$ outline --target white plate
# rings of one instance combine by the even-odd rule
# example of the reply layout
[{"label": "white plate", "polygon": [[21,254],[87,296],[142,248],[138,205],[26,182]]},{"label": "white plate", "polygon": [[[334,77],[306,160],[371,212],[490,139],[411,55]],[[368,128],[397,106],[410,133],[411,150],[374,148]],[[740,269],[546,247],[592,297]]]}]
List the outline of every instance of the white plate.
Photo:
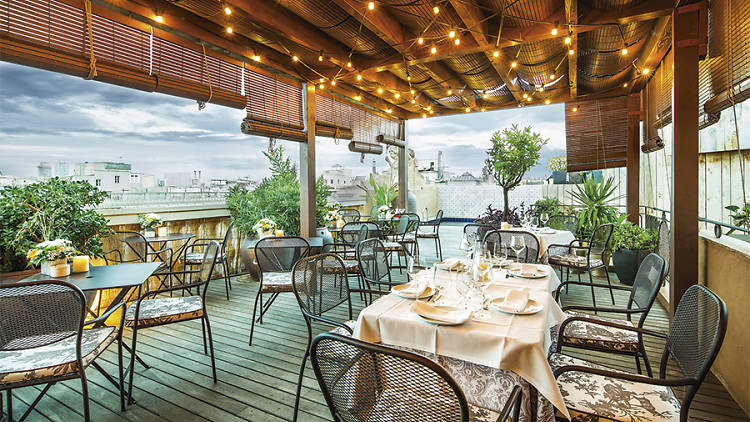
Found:
[{"label": "white plate", "polygon": [[[415,295],[404,294],[400,292],[409,287],[409,283],[404,284],[398,285],[391,288],[391,292],[403,298],[410,299],[416,299]],[[434,294],[435,290],[432,286],[427,286],[424,292],[417,298],[422,299],[430,297]]]},{"label": "white plate", "polygon": [[533,299],[529,299],[526,307],[527,308],[520,312],[510,312],[500,309],[497,305],[501,303],[505,300],[505,297],[498,297],[493,299],[488,303],[488,307],[498,312],[519,315],[529,315],[537,313],[543,309],[543,306],[541,305]]},{"label": "white plate", "polygon": [[535,270],[533,273],[521,271],[523,270],[511,267],[507,270],[512,277],[522,278],[534,279],[547,277],[550,273],[548,268],[543,267],[539,266],[535,266]]},{"label": "white plate", "polygon": [[464,263],[463,262],[459,264],[457,268],[451,268],[447,266],[445,262],[437,262],[434,266],[443,271],[462,272],[463,272],[467,271],[469,267]]},{"label": "white plate", "polygon": [[[437,320],[424,316],[414,310],[414,305],[412,305],[411,310],[418,316],[425,321],[436,325],[453,326],[461,325],[472,319],[472,312],[466,312],[466,318],[459,321],[453,321],[449,322],[447,321]],[[439,309],[444,309],[448,311],[461,311],[461,309],[455,307],[443,305],[431,305]]]}]

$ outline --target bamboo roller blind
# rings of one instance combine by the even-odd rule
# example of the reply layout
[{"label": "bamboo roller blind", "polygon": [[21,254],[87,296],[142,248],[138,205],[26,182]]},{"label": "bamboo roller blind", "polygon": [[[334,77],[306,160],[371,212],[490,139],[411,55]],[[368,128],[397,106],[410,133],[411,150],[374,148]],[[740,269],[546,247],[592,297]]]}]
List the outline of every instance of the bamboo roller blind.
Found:
[{"label": "bamboo roller blind", "polygon": [[247,103],[246,107],[248,118],[255,120],[278,125],[284,128],[304,130],[303,111],[303,96],[302,89],[259,73],[251,72],[245,70],[245,91],[247,95]]},{"label": "bamboo roller blind", "polygon": [[[570,102],[565,103],[565,115],[567,158],[567,168],[568,172],[620,167],[626,166],[627,130],[627,96],[620,96],[594,100]],[[577,112],[573,111],[573,107],[577,107]]]},{"label": "bamboo roller blind", "polygon": [[400,139],[398,122],[375,114],[338,100],[327,95],[322,95],[316,92],[316,120],[328,124],[344,128],[350,128],[353,133],[353,140],[362,142],[375,143],[375,139],[377,135],[384,135]]}]

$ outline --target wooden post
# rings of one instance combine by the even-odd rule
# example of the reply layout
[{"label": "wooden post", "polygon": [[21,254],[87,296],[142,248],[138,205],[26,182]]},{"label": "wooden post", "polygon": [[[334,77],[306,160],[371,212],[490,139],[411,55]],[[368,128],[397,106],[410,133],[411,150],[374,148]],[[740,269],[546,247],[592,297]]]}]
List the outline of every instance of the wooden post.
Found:
[{"label": "wooden post", "polygon": [[677,7],[672,16],[672,49],[674,57],[673,99],[672,103],[673,123],[671,231],[671,246],[670,309],[673,314],[684,292],[698,281],[698,153],[699,149],[698,126],[698,71],[699,49],[699,25],[700,3]]},{"label": "wooden post", "polygon": [[[406,140],[406,128],[405,121],[401,120],[399,124],[399,138],[404,139],[404,147],[398,149],[398,190],[397,207],[405,209],[407,208],[408,189],[408,143]],[[409,211],[417,211],[415,210],[406,210]]]},{"label": "wooden post", "polygon": [[300,143],[300,152],[299,156],[300,166],[300,235],[304,237],[315,236],[316,228],[316,208],[315,191],[316,185],[315,126],[315,84],[306,84],[302,87],[305,91],[305,98],[304,107],[307,138],[306,143]]},{"label": "wooden post", "polygon": [[627,207],[628,221],[637,225],[639,222],[639,204],[640,200],[639,195],[640,180],[639,176],[640,172],[640,121],[641,117],[640,108],[640,93],[629,94],[628,101],[627,144]]}]

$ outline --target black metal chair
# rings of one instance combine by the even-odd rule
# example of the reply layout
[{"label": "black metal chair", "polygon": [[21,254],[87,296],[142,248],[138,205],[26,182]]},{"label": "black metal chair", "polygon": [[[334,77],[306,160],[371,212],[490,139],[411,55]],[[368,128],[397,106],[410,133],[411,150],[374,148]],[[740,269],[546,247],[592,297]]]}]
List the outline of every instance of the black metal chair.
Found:
[{"label": "black metal chair", "polygon": [[384,242],[385,249],[389,252],[389,263],[395,253],[398,260],[398,265],[390,265],[401,270],[406,267],[401,260],[402,255],[407,258],[407,256],[418,257],[419,253],[417,238],[417,234],[420,223],[420,219],[418,215],[413,213],[405,213],[393,217],[391,221],[391,226],[396,227],[395,232],[389,236],[387,241]]},{"label": "black metal chair", "polygon": [[104,258],[107,265],[126,263],[130,263],[160,261],[161,265],[155,271],[152,275],[158,279],[160,283],[160,288],[165,286],[171,282],[171,278],[166,274],[172,266],[174,258],[174,250],[168,247],[157,250],[153,250],[146,239],[141,233],[134,231],[116,231],[104,239],[105,247],[109,246],[103,253]]},{"label": "black metal chair", "polygon": [[[641,334],[627,330],[633,327],[642,328],[660,289],[665,273],[665,261],[658,255],[651,252],[640,265],[632,288],[624,286],[612,286],[611,288],[630,292],[626,308],[613,308],[581,306],[577,305],[563,307],[567,317],[586,316],[589,320],[583,321],[573,319],[564,321],[560,325],[556,349],[557,354],[562,351],[562,346],[595,350],[627,355],[634,357],[638,373],[642,373],[639,358],[643,359],[648,376],[652,376],[652,372]],[[625,315],[625,320],[595,316],[571,311],[587,311],[606,312]],[[555,296],[558,300],[562,288],[572,284],[589,285],[586,283],[567,281],[558,286]],[[619,325],[626,328],[599,324],[599,320]],[[594,287],[606,288],[610,286],[595,283]],[[637,322],[633,323],[633,316],[639,317]]]},{"label": "black metal chair", "polygon": [[[264,315],[280,293],[292,293],[292,271],[298,260],[310,254],[310,245],[304,238],[296,236],[288,236],[286,237],[267,237],[259,240],[255,246],[255,260],[259,268],[259,285],[254,302],[249,345],[251,345],[256,321],[262,324]],[[264,305],[263,294],[270,294],[271,296]],[[261,306],[260,314],[256,319],[259,301]]]},{"label": "black metal chair", "polygon": [[341,217],[345,223],[355,222],[359,222],[361,217],[361,216],[360,212],[356,209],[341,209],[340,212]]},{"label": "black metal chair", "polygon": [[[124,320],[121,315],[118,327],[104,326],[104,321],[115,312],[124,309],[125,302],[112,307],[108,312],[94,319],[86,321],[87,305],[83,292],[73,284],[55,280],[0,284],[0,392],[6,391],[7,411],[5,416],[8,422],[14,421],[12,389],[41,384],[46,384],[18,421],[23,421],[36,406],[52,385],[60,381],[79,378],[81,382],[81,391],[83,398],[83,414],[86,421],[90,420],[88,385],[85,370],[90,366],[96,368],[120,392],[120,408],[125,411],[124,384],[122,354],[122,332]],[[118,344],[118,358],[119,380],[115,380],[96,362],[96,358],[116,340]],[[0,419],[5,420],[0,409]],[[88,326],[94,327],[84,330]]]},{"label": "black metal chair", "polygon": [[579,223],[579,219],[574,215],[560,214],[556,214],[549,217],[549,219],[547,223],[547,227],[557,230],[562,230],[569,231],[577,238],[578,229]]},{"label": "black metal chair", "polygon": [[[604,268],[607,282],[610,287],[609,291],[613,306],[615,301],[607,268],[607,261],[609,257],[609,244],[613,230],[614,225],[609,223],[597,226],[594,230],[589,240],[585,244],[579,240],[575,240],[568,245],[553,244],[549,246],[546,252],[549,264],[559,266],[562,280],[562,270],[566,269],[566,276],[565,281],[569,281],[570,270],[578,271],[578,277],[580,282],[580,273],[584,271],[588,272],[591,289],[593,307],[596,307],[596,301],[592,271],[599,268]],[[584,254],[577,254],[581,252]]]},{"label": "black metal chair", "polygon": [[[618,415],[617,420],[640,421],[665,420],[686,422],[691,403],[721,347],[726,330],[727,312],[724,302],[706,287],[694,284],[683,295],[677,306],[668,334],[655,332],[638,327],[628,327],[627,330],[642,335],[649,335],[665,339],[665,347],[661,357],[659,377],[655,378],[611,369],[588,361],[560,354],[550,355],[550,362],[567,407],[574,420],[612,420],[614,415]],[[667,363],[671,357],[676,363],[675,374],[667,378]],[[679,386],[684,393],[680,401],[671,388]],[[581,316],[575,320],[595,322],[589,318]],[[597,321],[601,325],[618,326],[614,323]],[[559,421],[564,419],[558,415]]]},{"label": "black metal chair", "polygon": [[499,412],[468,403],[462,390],[455,380],[438,364],[417,354],[363,341],[333,333],[322,333],[312,341],[310,357],[315,374],[334,421],[374,421],[467,422],[492,422],[519,421],[522,392],[520,386],[514,386],[503,409]]},{"label": "black metal chair", "polygon": [[474,223],[470,223],[465,225],[463,229],[464,235],[473,237],[478,240],[482,241],[489,232],[496,229],[492,225],[486,224]]},{"label": "black metal chair", "polygon": [[[186,253],[193,248],[204,247],[202,264],[198,270],[186,270],[177,272],[186,277],[186,283],[178,286],[151,291],[144,294],[134,303],[130,305],[125,313],[125,324],[132,329],[131,360],[128,370],[129,374],[128,394],[129,402],[133,402],[132,393],[136,357],[137,332],[143,329],[197,319],[201,319],[203,337],[204,353],[208,354],[209,350],[212,368],[213,381],[217,382],[216,370],[211,330],[206,307],[206,295],[211,277],[219,254],[220,246],[217,241],[211,241],[207,244],[191,244],[186,249]],[[158,294],[181,292],[183,296],[173,297],[157,297]]]},{"label": "black metal chair", "polygon": [[[530,232],[515,230],[494,230],[487,233],[484,238],[484,242],[492,251],[493,245],[505,244],[509,259],[513,259],[518,258],[519,261],[526,263],[537,263],[539,260],[539,253],[540,247],[538,237]],[[515,251],[510,247],[513,236],[519,237],[523,239],[525,247],[517,258]]]},{"label": "black metal chair", "polygon": [[436,254],[441,262],[443,260],[442,247],[439,235],[439,231],[443,216],[443,210],[438,210],[438,211],[434,219],[420,223],[420,231],[418,231],[416,235],[417,239],[434,239],[436,250]]},{"label": "black metal chair", "polygon": [[[217,260],[222,266],[223,273],[225,284],[226,297],[229,301],[229,292],[231,288],[231,279],[229,273],[229,259],[227,253],[227,246],[235,243],[236,237],[236,232],[234,222],[231,222],[227,228],[223,238],[198,238],[193,241],[194,244],[206,244],[211,241],[215,241],[219,242],[221,248]],[[202,264],[203,255],[203,251],[195,251],[190,253],[186,253],[182,258],[182,260],[186,266],[198,266]]]},{"label": "black metal chair", "polygon": [[[300,259],[295,266],[293,272],[293,290],[307,326],[308,332],[308,341],[306,351],[302,360],[298,382],[293,420],[297,420],[297,415],[305,366],[310,350],[310,345],[313,339],[313,322],[321,323],[333,327],[332,332],[344,335],[352,335],[354,324],[351,297],[351,292],[365,293],[364,290],[350,289],[347,281],[345,264],[339,255],[331,254],[321,254]],[[327,312],[346,303],[349,319],[343,323],[327,317]],[[366,291],[371,294],[379,292]]]},{"label": "black metal chair", "polygon": [[383,286],[388,290],[393,286],[401,283],[394,283],[391,276],[389,261],[389,254],[385,247],[384,242],[378,239],[367,239],[359,244],[357,256],[359,262],[360,276],[367,289],[372,289],[374,285],[379,292]]}]

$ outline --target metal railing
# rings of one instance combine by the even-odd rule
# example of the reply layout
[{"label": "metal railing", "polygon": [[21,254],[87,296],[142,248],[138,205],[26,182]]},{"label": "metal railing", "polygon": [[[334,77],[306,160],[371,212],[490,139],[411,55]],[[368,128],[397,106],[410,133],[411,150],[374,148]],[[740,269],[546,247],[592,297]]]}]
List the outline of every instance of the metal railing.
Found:
[{"label": "metal railing", "polygon": [[100,208],[126,208],[157,205],[168,205],[172,206],[187,205],[213,205],[224,203],[226,192],[220,191],[178,192],[168,192],[111,192],[106,200],[101,204]]},{"label": "metal railing", "polygon": [[[750,229],[743,227],[703,217],[699,217],[698,222],[706,223],[708,225],[713,225],[714,235],[719,239],[723,234],[724,228],[735,231],[739,231],[746,234],[750,234]],[[640,215],[644,218],[641,222],[644,227],[651,227],[648,221],[648,217],[658,218],[655,214],[659,213],[661,214],[660,219],[666,221],[670,221],[666,216],[671,215],[671,211],[669,210],[659,208],[645,205],[640,205],[639,207],[644,209],[644,213]]]}]

